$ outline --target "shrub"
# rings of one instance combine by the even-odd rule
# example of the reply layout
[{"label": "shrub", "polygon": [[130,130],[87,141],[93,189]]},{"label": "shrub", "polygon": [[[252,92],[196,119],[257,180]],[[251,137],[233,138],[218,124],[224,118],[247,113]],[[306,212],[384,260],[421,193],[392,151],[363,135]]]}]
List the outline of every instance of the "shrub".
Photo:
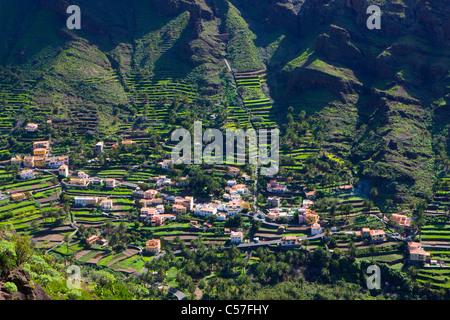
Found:
[{"label": "shrub", "polygon": [[3,287],[3,290],[9,293],[13,293],[18,291],[17,286],[12,282],[6,282]]}]

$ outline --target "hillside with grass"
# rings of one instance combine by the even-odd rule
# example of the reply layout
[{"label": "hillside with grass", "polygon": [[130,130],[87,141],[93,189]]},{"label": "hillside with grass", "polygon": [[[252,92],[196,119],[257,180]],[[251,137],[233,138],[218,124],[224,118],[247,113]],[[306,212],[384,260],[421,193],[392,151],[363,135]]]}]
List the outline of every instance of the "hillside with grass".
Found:
[{"label": "hillside with grass", "polygon": [[[111,1],[102,6],[85,0],[74,1],[82,11],[82,30],[66,29],[67,12],[64,1],[25,0],[22,4],[2,0],[0,54],[1,73],[0,92],[2,108],[0,135],[20,134],[20,128],[26,120],[41,123],[52,120],[55,130],[69,139],[80,139],[79,144],[108,137],[138,137],[151,140],[150,131],[164,141],[173,126],[199,119],[218,128],[281,128],[283,134],[288,134],[283,122],[287,114],[298,115],[302,110],[309,121],[322,124],[317,132],[302,132],[304,140],[314,140],[315,148],[348,162],[355,176],[379,188],[381,202],[392,196],[400,204],[419,198],[432,199],[434,182],[449,172],[449,128],[448,105],[450,82],[449,73],[449,5],[444,1],[393,1],[365,0],[357,1],[331,0],[257,1],[253,0]],[[368,30],[366,8],[371,4],[380,5],[382,13],[382,30]],[[3,141],[1,148],[7,150],[19,137]]]}]

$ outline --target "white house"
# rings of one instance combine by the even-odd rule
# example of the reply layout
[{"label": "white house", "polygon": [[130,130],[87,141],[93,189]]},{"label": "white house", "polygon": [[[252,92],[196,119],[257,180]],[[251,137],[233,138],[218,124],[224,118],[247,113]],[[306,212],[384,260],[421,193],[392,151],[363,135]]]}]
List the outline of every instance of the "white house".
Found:
[{"label": "white house", "polygon": [[241,232],[234,232],[232,231],[230,235],[230,243],[233,244],[239,244],[243,242],[243,233]]},{"label": "white house", "polygon": [[207,216],[209,217],[213,215],[217,215],[217,207],[210,205],[211,204],[205,205],[200,204],[196,206],[194,210],[194,214],[202,216]]},{"label": "white house", "polygon": [[90,176],[83,171],[78,171],[77,174],[78,178],[81,179],[88,179],[89,177]]},{"label": "white house", "polygon": [[236,180],[228,180],[227,182],[227,186],[231,187],[235,185],[236,184]]},{"label": "white house", "polygon": [[225,221],[226,219],[226,214],[224,213],[219,213],[217,216],[217,221]]},{"label": "white house", "polygon": [[315,223],[311,225],[311,235],[316,235],[322,232],[322,229],[320,225],[321,224]]},{"label": "white house", "polygon": [[61,165],[58,169],[58,172],[60,176],[68,177],[69,175],[69,169],[67,165],[65,164]]},{"label": "white house", "polygon": [[31,169],[25,169],[19,172],[19,174],[20,178],[23,179],[33,179],[35,178],[34,171]]},{"label": "white house", "polygon": [[171,159],[167,159],[169,160],[165,160],[159,163],[160,164],[162,169],[165,170],[170,170],[170,165],[174,163],[175,162]]},{"label": "white house", "polygon": [[231,200],[227,205],[227,214],[228,216],[237,214],[241,212],[242,210],[242,200]]},{"label": "white house", "polygon": [[95,145],[95,149],[94,150],[96,154],[103,153],[104,153],[104,142],[99,142]]},{"label": "white house", "polygon": [[100,203],[100,208],[105,211],[112,210],[113,206],[113,201],[110,199],[103,199]]},{"label": "white house", "polygon": [[34,131],[38,129],[38,124],[32,123],[30,123],[26,125],[25,130],[28,132],[36,132]]}]

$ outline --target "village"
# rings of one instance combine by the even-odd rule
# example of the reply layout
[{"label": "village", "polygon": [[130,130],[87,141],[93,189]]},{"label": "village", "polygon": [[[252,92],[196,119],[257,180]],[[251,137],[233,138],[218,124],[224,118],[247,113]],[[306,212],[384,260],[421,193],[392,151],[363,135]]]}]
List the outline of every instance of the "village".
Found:
[{"label": "village", "polygon": [[[52,155],[51,141],[33,141],[30,145],[30,154],[16,155],[10,159],[9,164],[18,167],[17,176],[24,181],[32,181],[43,175],[53,176],[53,189],[58,190],[49,207],[60,207],[61,194],[66,193],[71,218],[58,227],[68,236],[58,235],[57,228],[51,228],[51,232],[37,239],[37,243],[43,248],[64,254],[74,254],[78,261],[111,267],[123,272],[139,272],[144,265],[139,257],[145,257],[144,262],[153,257],[163,254],[168,242],[181,238],[189,245],[196,238],[201,237],[215,244],[220,243],[226,247],[235,246],[243,250],[251,250],[263,246],[284,250],[322,246],[331,252],[336,249],[344,250],[355,242],[368,255],[369,247],[373,258],[375,250],[383,257],[391,253],[393,258],[388,263],[400,264],[407,263],[423,266],[447,268],[445,261],[434,257],[424,249],[432,247],[410,239],[414,232],[413,219],[406,215],[393,213],[388,216],[374,210],[363,214],[364,218],[378,223],[372,223],[375,227],[348,227],[331,223],[336,219],[322,213],[315,205],[317,191],[304,189],[299,205],[286,206],[283,198],[289,191],[286,184],[274,177],[265,180],[266,189],[261,191],[266,197],[265,203],[259,203],[256,208],[252,202],[251,175],[232,165],[226,173],[226,183],[223,187],[222,198],[205,201],[188,194],[182,196],[165,191],[177,187],[184,195],[187,177],[180,177],[175,180],[169,177],[174,164],[172,160],[167,159],[157,163],[161,174],[150,177],[145,181],[132,182],[107,175],[91,175],[84,170],[70,170],[69,155]],[[141,245],[126,244],[123,251],[112,255],[104,249],[109,245],[107,237],[101,231],[104,225],[112,222],[133,224],[141,230],[162,230],[158,232],[144,232],[153,236],[140,241]],[[17,203],[26,201],[49,187],[29,191],[13,192],[3,189],[2,198]],[[354,187],[350,185],[342,185],[336,189],[341,199],[353,196]],[[93,146],[95,156],[105,154],[105,143],[99,142]],[[121,146],[134,145],[134,140],[122,140]],[[401,243],[406,243],[406,252],[398,251]],[[27,124],[26,131],[35,129],[34,124]],[[84,237],[79,238],[80,228],[84,230]],[[111,148],[119,148],[116,142]],[[138,213],[131,216],[130,211]],[[244,223],[234,218],[239,217]],[[128,260],[132,262],[124,264]]]}]

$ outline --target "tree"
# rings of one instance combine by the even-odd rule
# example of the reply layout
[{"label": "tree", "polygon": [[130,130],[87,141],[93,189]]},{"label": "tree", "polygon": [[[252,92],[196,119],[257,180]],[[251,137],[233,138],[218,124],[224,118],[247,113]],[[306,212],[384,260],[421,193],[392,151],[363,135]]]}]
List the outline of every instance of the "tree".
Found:
[{"label": "tree", "polygon": [[374,256],[376,252],[376,248],[374,244],[371,244],[369,248],[372,258],[372,264],[374,261]]},{"label": "tree", "polygon": [[373,187],[370,192],[371,199],[374,200],[375,200],[375,199],[378,195],[378,191],[376,187]]},{"label": "tree", "polygon": [[33,253],[33,251],[31,247],[31,241],[30,237],[25,235],[21,236],[19,235],[14,238],[14,246],[16,257],[16,265],[19,266],[28,261],[28,260],[31,256]]}]

